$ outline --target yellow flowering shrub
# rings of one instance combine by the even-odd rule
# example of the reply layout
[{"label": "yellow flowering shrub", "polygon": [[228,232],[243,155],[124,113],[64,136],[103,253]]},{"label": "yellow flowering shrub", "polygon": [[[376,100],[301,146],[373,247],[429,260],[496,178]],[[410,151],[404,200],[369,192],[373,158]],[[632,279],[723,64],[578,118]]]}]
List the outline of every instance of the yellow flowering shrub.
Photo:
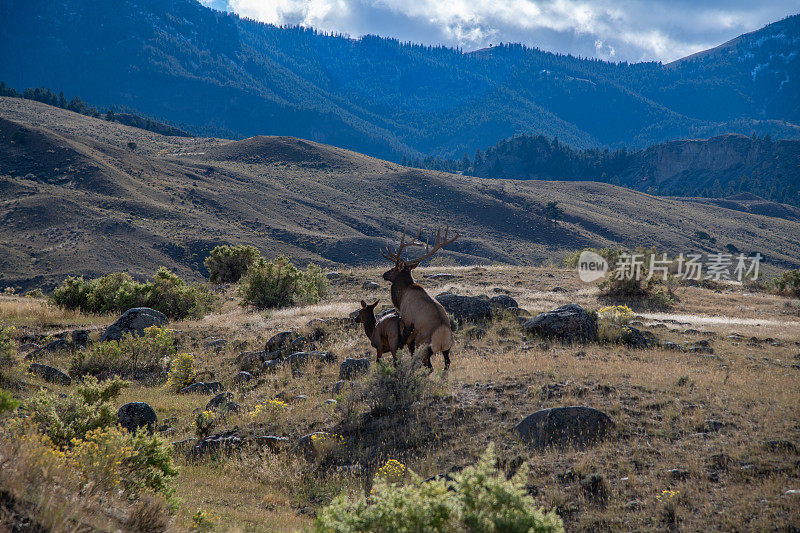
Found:
[{"label": "yellow flowering shrub", "polygon": [[627,325],[634,315],[633,311],[627,305],[617,305],[615,306],[609,306],[601,308],[597,311],[598,319],[603,320],[618,325]]},{"label": "yellow flowering shrub", "polygon": [[381,478],[390,484],[399,483],[404,481],[408,472],[407,467],[402,463],[394,459],[390,459],[379,469],[375,475],[375,479]]},{"label": "yellow flowering shrub", "polygon": [[177,391],[193,383],[195,378],[194,363],[194,355],[189,353],[179,353],[174,357],[170,363],[170,368],[167,383],[167,388]]},{"label": "yellow flowering shrub", "polygon": [[195,423],[196,432],[199,438],[203,438],[209,435],[215,423],[215,415],[213,411],[209,410],[203,410],[196,416]]},{"label": "yellow flowering shrub", "polygon": [[197,512],[192,515],[192,530],[202,532],[212,531],[216,526],[215,516],[211,512],[198,508]]},{"label": "yellow flowering shrub", "polygon": [[344,438],[340,435],[326,432],[318,432],[311,435],[311,440],[314,452],[318,457],[323,458],[339,450],[344,446],[345,442]]},{"label": "yellow flowering shrub", "polygon": [[92,480],[98,483],[104,484],[109,488],[120,484],[128,472],[129,460],[137,454],[131,443],[128,433],[116,426],[93,429],[87,433],[83,439],[73,438],[70,446],[66,452],[66,459],[70,465],[80,470],[87,480]]},{"label": "yellow flowering shrub", "polygon": [[273,417],[277,414],[282,412],[288,409],[288,405],[283,401],[275,399],[268,399],[258,404],[257,404],[249,414],[252,420],[256,421],[266,417]]}]

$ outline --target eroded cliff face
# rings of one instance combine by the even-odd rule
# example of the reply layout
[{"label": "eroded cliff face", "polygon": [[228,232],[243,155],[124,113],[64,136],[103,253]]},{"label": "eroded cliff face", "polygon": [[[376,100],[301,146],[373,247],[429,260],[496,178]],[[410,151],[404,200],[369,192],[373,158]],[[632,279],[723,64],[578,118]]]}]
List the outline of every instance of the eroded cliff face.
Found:
[{"label": "eroded cliff face", "polygon": [[767,150],[763,143],[744,136],[731,134],[716,137],[706,140],[688,140],[674,141],[650,147],[638,154],[641,169],[646,172],[646,177],[656,183],[673,180],[685,173],[725,173],[746,167],[759,166],[765,157]]}]

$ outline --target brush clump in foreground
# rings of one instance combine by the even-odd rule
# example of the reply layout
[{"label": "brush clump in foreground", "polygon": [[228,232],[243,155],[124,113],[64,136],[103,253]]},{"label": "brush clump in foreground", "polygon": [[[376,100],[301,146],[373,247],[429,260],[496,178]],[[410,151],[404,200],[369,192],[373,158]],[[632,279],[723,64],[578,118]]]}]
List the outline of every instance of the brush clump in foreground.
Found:
[{"label": "brush clump in foreground", "polygon": [[[101,529],[144,530],[368,531],[393,529],[392,524],[421,524],[422,529],[492,531],[538,527],[543,531],[612,529],[761,530],[800,524],[799,483],[797,406],[800,402],[800,303],[794,298],[739,287],[677,287],[669,314],[634,299],[612,306],[596,287],[579,283],[573,270],[506,267],[421,267],[420,282],[432,295],[447,291],[464,296],[507,294],[519,307],[493,308],[492,317],[464,323],[456,331],[451,370],[444,375],[438,358],[430,375],[401,350],[399,364],[377,364],[367,338],[349,316],[363,298],[390,300],[379,270],[340,271],[321,300],[263,313],[242,307],[234,286],[216,289],[216,311],[200,319],[186,318],[118,342],[101,343],[97,339],[116,316],[56,309],[35,298],[0,296],[0,390],[0,487],[3,525],[26,522],[57,530],[81,525]],[[532,448],[512,428],[538,410],[569,406],[591,407],[607,415],[614,425],[602,438],[582,446]],[[597,314],[600,339],[569,343],[535,337],[521,326],[528,317],[572,303]],[[133,434],[116,426],[117,409],[133,401],[151,406],[158,420]],[[45,346],[55,335],[81,328],[89,331],[88,345],[33,353],[29,343]],[[69,372],[72,384],[52,383],[27,372],[33,362]],[[347,358],[369,361],[340,379],[340,365]],[[634,329],[648,342],[625,343]],[[364,289],[364,281],[378,281],[379,289]],[[201,392],[180,393],[188,383]]]}]

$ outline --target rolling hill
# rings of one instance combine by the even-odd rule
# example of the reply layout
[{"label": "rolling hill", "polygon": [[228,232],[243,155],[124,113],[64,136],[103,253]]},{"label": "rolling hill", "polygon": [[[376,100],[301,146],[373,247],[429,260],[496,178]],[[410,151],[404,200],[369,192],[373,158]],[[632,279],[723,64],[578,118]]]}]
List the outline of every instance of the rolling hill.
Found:
[{"label": "rolling hill", "polygon": [[[450,224],[464,235],[445,256],[458,263],[490,262],[528,264],[559,259],[569,251],[586,246],[656,246],[669,251],[716,250],[695,235],[703,230],[717,239],[717,247],[732,244],[744,252],[760,251],[774,268],[800,267],[800,222],[716,206],[702,200],[660,198],[603,183],[495,180],[413,169],[339,148],[297,138],[260,136],[238,141],[209,138],[169,137],[22,99],[0,97],[0,286],[49,287],[69,274],[97,275],[122,269],[146,277],[162,264],[189,278],[200,278],[207,252],[219,243],[255,244],[266,256],[285,254],[300,262],[315,261],[327,266],[383,263],[378,250],[387,240],[397,238],[402,229]],[[562,220],[554,224],[542,215],[546,202],[555,201],[566,211]]]},{"label": "rolling hill", "polygon": [[560,55],[516,45],[503,45],[467,53],[443,47],[422,46],[374,36],[357,39],[321,34],[311,29],[271,26],[206,8],[194,0],[6,0],[0,4],[0,50],[0,78],[15,88],[44,85],[83,97],[95,105],[123,111],[133,110],[199,134],[241,138],[257,134],[290,135],[347,148],[390,160],[431,155],[456,158],[517,134],[541,134],[577,147],[605,146],[641,148],[665,140],[733,133],[799,139],[800,15],[789,17],[709,51],[672,63],[613,63]]}]

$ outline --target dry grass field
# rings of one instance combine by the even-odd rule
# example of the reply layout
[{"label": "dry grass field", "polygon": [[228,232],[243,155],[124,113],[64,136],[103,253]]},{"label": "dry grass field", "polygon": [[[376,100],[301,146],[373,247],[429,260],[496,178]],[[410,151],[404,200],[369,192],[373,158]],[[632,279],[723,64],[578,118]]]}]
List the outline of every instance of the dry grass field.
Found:
[{"label": "dry grass field", "polygon": [[[181,351],[194,352],[196,369],[208,371],[232,393],[241,410],[217,421],[212,433],[235,429],[242,436],[274,435],[288,438],[288,449],[276,452],[253,445],[219,457],[187,459],[186,443],[174,445],[173,458],[181,470],[173,486],[181,503],[169,521],[175,531],[190,529],[198,509],[208,513],[218,531],[295,531],[311,528],[316,513],[340,492],[368,490],[375,471],[389,459],[397,459],[426,479],[473,463],[491,441],[497,446],[501,467],[511,474],[525,460],[531,467],[527,487],[540,507],[557,510],[568,531],[796,531],[800,526],[800,493],[800,463],[800,301],[764,293],[750,293],[738,286],[677,288],[678,303],[668,312],[631,305],[642,330],[650,331],[661,341],[684,343],[708,342],[713,354],[593,343],[570,345],[526,337],[515,316],[500,314],[482,324],[465,324],[457,333],[451,370],[443,374],[441,356],[433,359],[435,372],[420,378],[421,387],[411,403],[387,409],[375,376],[379,371],[363,331],[346,318],[362,298],[390,304],[387,286],[376,269],[344,269],[320,304],[259,313],[241,308],[232,288],[224,289],[219,310],[203,319],[172,323]],[[447,290],[465,295],[508,293],[533,315],[573,301],[592,311],[607,305],[594,285],[583,285],[572,270],[502,266],[420,267],[417,278],[432,295]],[[610,415],[615,428],[602,442],[583,448],[534,450],[510,431],[522,419],[537,409],[573,405],[592,406]],[[337,363],[307,365],[298,373],[284,367],[240,387],[233,383],[239,352],[260,349],[273,334],[286,330],[308,331],[311,319],[344,318],[327,324],[314,348],[334,353]],[[169,442],[195,441],[195,419],[212,395],[176,395],[157,382],[135,381],[116,402],[145,401],[155,409],[160,422],[171,419],[160,435]],[[93,328],[93,338],[116,317],[64,313],[35,300],[0,296],[0,324],[17,326],[19,335],[34,338],[83,325]],[[111,516],[102,513],[103,503],[87,499],[77,506],[75,501],[58,529],[71,530],[88,523],[107,530],[124,528],[126,508]],[[319,430],[343,436],[343,447],[327,458],[310,459],[292,450],[301,437]],[[335,393],[340,361],[348,357],[371,357],[370,371]],[[14,394],[22,399],[42,387],[65,393],[70,388],[48,384],[18,369]],[[72,354],[63,352],[43,355],[37,360],[66,370]],[[279,398],[288,407],[252,415],[258,403]],[[212,338],[229,341],[220,351],[206,347]],[[451,273],[452,279],[423,279],[423,274]],[[379,290],[362,289],[365,280],[379,282]],[[47,506],[30,504],[32,516]]]}]

